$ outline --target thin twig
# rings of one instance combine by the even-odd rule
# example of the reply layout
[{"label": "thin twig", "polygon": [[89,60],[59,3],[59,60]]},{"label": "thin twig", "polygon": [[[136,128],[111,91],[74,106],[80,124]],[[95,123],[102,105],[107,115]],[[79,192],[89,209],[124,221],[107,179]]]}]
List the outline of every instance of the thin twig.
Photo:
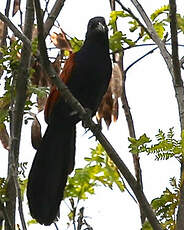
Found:
[{"label": "thin twig", "polygon": [[11,29],[15,36],[16,36],[25,44],[28,49],[32,48],[31,47],[31,43],[30,40],[26,37],[24,33],[23,33],[11,22],[9,18],[4,15],[0,12],[0,18],[3,22],[7,24],[7,26]]},{"label": "thin twig", "polygon": [[155,48],[149,51],[143,55],[133,62],[125,69],[124,73],[126,74],[129,69],[141,60],[150,54],[151,54],[159,47],[155,47]]},{"label": "thin twig", "polygon": [[1,200],[0,201],[0,210],[2,210],[3,215],[6,222],[11,230],[15,230],[14,229],[12,225],[8,214],[6,208]]},{"label": "thin twig", "polygon": [[21,194],[20,185],[19,187],[17,172],[17,171],[15,164],[13,168],[12,166],[12,172],[14,180],[14,182],[16,189],[16,193],[18,197],[18,208],[21,222],[23,230],[27,230],[27,229],[24,216],[22,201]]},{"label": "thin twig", "polygon": [[54,223],[56,230],[60,230],[59,229],[56,223]]},{"label": "thin twig", "polygon": [[41,14],[41,9],[39,0],[34,0],[36,11],[38,30],[38,43],[41,55],[43,65],[49,76],[53,82],[53,83],[57,85],[58,90],[60,91],[61,95],[73,109],[73,110],[78,112],[79,115],[84,122],[86,126],[91,130],[98,140],[104,147],[109,156],[118,168],[130,186],[136,196],[137,199],[141,205],[145,212],[149,221],[155,230],[160,230],[162,229],[160,225],[143,192],[138,185],[137,182],[132,174],[111,145],[102,133],[96,126],[89,115],[81,105],[74,97],[69,90],[62,81],[61,81],[51,65],[48,58],[46,46],[44,37],[43,20]]},{"label": "thin twig", "polygon": [[174,78],[173,65],[172,67],[171,57],[165,46],[164,42],[160,39],[155,30],[151,21],[144,10],[140,3],[136,0],[130,0],[133,4],[141,16],[145,23],[150,36],[155,43],[156,43],[160,50],[162,57],[163,55],[164,60],[166,63],[172,77],[173,78]]},{"label": "thin twig", "polygon": [[[128,101],[126,94],[126,90],[125,86],[126,80],[126,72],[124,71],[123,60],[123,55],[119,55],[117,56],[119,60],[117,62],[120,68],[122,77],[122,92],[121,99],[125,115],[129,132],[130,137],[134,138],[136,137],[134,124]],[[139,156],[134,154],[132,154],[133,161],[136,179],[140,190],[143,190],[142,176],[142,172],[140,164]],[[131,11],[131,10],[126,8],[120,1],[116,0],[117,3],[121,6],[123,10],[127,11],[144,29],[147,33],[148,33],[147,29],[144,26],[140,21]],[[144,211],[141,205],[142,204],[139,204],[141,220],[142,225],[145,221],[145,217],[146,218]],[[114,9],[115,11],[115,7],[114,5]],[[121,60],[122,58],[122,62]]]},{"label": "thin twig", "polygon": [[121,7],[124,11],[128,12],[133,19],[138,22],[138,23],[151,38],[151,35],[149,31],[148,30],[144,25],[139,19],[140,18],[137,18],[133,12],[128,8],[125,7],[119,0],[115,0]]}]

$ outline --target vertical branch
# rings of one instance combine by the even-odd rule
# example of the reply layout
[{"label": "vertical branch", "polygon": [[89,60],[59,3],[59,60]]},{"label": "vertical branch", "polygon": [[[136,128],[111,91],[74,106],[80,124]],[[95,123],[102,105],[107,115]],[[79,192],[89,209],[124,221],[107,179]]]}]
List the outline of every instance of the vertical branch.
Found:
[{"label": "vertical branch", "polygon": [[[123,80],[122,89],[122,94],[121,99],[125,115],[127,122],[129,133],[130,137],[135,138],[136,138],[134,124],[132,116],[129,105],[126,94],[126,90],[125,86],[126,80],[126,74],[123,67],[123,54],[122,52],[118,54],[115,54],[115,60],[119,66],[122,74],[122,82]],[[138,155],[132,154],[133,162],[134,166],[135,174],[138,184],[140,190],[143,190],[142,176],[142,172]],[[140,209],[141,221],[142,225],[145,221],[145,217],[146,217],[140,204],[139,204]],[[123,5],[120,1],[116,1],[122,8],[124,11],[125,9],[128,11]],[[115,0],[114,0],[112,1],[111,2],[111,7],[113,6],[112,10],[115,10]]]},{"label": "vertical branch", "polygon": [[[130,137],[135,138],[136,138],[135,130],[134,125],[133,119],[132,116],[129,105],[128,100],[126,95],[126,91],[125,84],[126,78],[125,74],[126,74],[124,71],[123,83],[123,87],[121,99],[125,115],[127,122],[129,133]],[[139,155],[137,154],[132,154],[134,167],[136,179],[137,179],[138,185],[140,190],[143,190],[142,176],[142,172],[140,164]],[[142,208],[140,203],[139,202],[140,209],[141,221],[142,225],[144,224],[146,216]]]},{"label": "vertical branch", "polygon": [[[177,93],[176,95],[179,107],[179,114],[180,118],[181,130],[183,130],[184,128],[184,98],[183,100],[184,93],[183,82],[181,76],[181,72],[179,59],[178,52],[178,44],[177,29],[176,8],[176,1],[174,0],[169,0],[170,8],[170,23],[171,37],[172,53],[172,57],[171,55],[172,60],[174,76],[174,81],[175,89]],[[176,230],[182,230],[184,225],[184,219],[183,221],[184,213],[184,160],[182,160],[181,165],[181,184],[180,199],[178,207]]]},{"label": "vertical branch", "polygon": [[[14,104],[12,105],[11,118],[11,125],[10,129],[11,139],[9,155],[8,164],[8,173],[7,186],[8,200],[6,204],[8,214],[11,222],[11,226],[15,229],[15,221],[16,199],[16,190],[17,184],[16,186],[15,179],[17,182],[17,169],[18,165],[19,151],[21,132],[23,116],[24,111],[24,107],[26,99],[27,81],[29,74],[30,61],[31,53],[31,49],[24,44],[22,50],[19,71],[17,75],[16,84],[15,88],[16,94],[14,100]],[[24,33],[31,41],[32,35],[32,29],[34,18],[34,11],[33,4],[32,0],[27,0],[25,19],[24,28]],[[6,230],[10,229],[8,224],[6,224]]]}]

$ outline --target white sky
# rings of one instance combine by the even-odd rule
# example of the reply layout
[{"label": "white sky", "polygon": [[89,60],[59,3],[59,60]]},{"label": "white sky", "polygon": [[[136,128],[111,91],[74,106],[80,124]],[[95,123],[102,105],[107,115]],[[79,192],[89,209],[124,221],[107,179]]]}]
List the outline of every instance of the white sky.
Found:
[{"label": "white sky", "polygon": [[[179,124],[177,108],[171,77],[163,60],[158,51],[145,58],[128,71],[126,88],[129,102],[135,125],[136,135],[139,136],[145,133],[152,138],[158,133],[158,129],[162,129],[167,132],[169,128],[174,127],[178,137],[179,135]],[[120,193],[117,188],[111,191],[100,186],[95,196],[91,196],[89,200],[84,203],[86,210],[86,216],[90,216],[89,221],[95,230],[107,229],[105,230],[120,229],[137,230],[141,228],[138,207],[126,192]],[[109,1],[101,0],[77,0],[66,0],[65,5],[58,19],[64,31],[72,36],[76,36],[80,39],[84,39],[87,23],[90,18],[98,15],[105,16],[108,21],[109,11]],[[172,160],[156,162],[150,157],[141,155],[141,163],[143,176],[144,190],[149,201],[159,196],[164,189],[169,185],[169,178],[179,175],[179,165],[176,160]],[[121,108],[119,120],[116,124],[112,124],[109,130],[104,129],[104,133],[133,173],[132,155],[128,152],[128,134],[127,125]],[[80,126],[78,129],[77,150],[77,160],[76,167],[80,167],[83,163],[81,159],[88,154],[90,148],[95,146],[94,140],[88,139],[90,133],[83,135],[84,131]],[[21,150],[21,161],[29,161],[29,167],[34,156],[35,151],[32,149],[30,141],[30,127],[26,126],[23,130]],[[145,48],[143,52],[140,48],[135,48],[125,52],[125,67],[126,67],[151,48]],[[148,15],[161,6],[169,2],[165,0],[156,0],[154,1],[140,0],[140,2],[148,14]],[[6,176],[7,156],[7,152],[0,146],[1,157],[0,170],[0,177]],[[63,202],[61,210],[61,215],[63,219],[67,211]],[[123,4],[130,7],[136,12],[135,8],[133,8],[129,0],[124,0]],[[179,8],[179,12],[183,14],[183,2],[178,0]],[[30,229],[47,228],[39,225],[31,225]],[[60,230],[66,229],[63,223],[59,222],[58,226]],[[55,226],[50,226],[49,229],[55,229]],[[0,5],[1,12],[5,12],[2,10],[3,5]],[[184,53],[183,48],[181,48],[181,55]],[[124,28],[119,27],[123,32]],[[27,207],[25,213],[28,213]],[[30,219],[27,215],[27,220]]]}]

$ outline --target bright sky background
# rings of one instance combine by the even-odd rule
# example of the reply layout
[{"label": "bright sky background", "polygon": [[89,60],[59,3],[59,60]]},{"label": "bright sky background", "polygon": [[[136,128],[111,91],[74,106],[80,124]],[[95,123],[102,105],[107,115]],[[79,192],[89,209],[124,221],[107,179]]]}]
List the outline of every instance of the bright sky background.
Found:
[{"label": "bright sky background", "polygon": [[[168,131],[170,127],[175,127],[175,132],[179,138],[179,122],[176,102],[171,77],[163,60],[158,50],[141,61],[128,71],[126,84],[128,98],[135,125],[135,128],[137,137],[145,133],[152,138],[158,133],[158,128],[164,131]],[[89,222],[95,230],[107,229],[105,230],[120,229],[137,230],[141,228],[138,207],[127,192],[121,193],[115,187],[113,191],[99,187],[95,196],[91,196],[89,200],[84,203],[86,210],[85,215],[89,217]],[[80,39],[84,39],[87,23],[90,18],[98,15],[103,16],[108,20],[110,11],[109,5],[109,1],[101,0],[77,0],[66,0],[64,7],[58,19],[62,27],[65,32]],[[179,175],[179,163],[175,160],[171,160],[159,162],[153,160],[154,158],[149,156],[141,155],[141,162],[143,177],[144,191],[149,201],[159,196],[164,189],[169,185],[169,178]],[[128,133],[127,126],[124,115],[120,107],[120,116],[118,122],[111,125],[109,131],[104,128],[104,132],[110,141],[132,172],[133,172],[132,158],[128,148]],[[95,147],[94,140],[88,139],[90,133],[84,135],[84,130],[79,126],[78,130],[77,149],[77,160],[76,167],[80,167],[83,163],[82,159],[89,153],[89,148]],[[23,130],[20,161],[29,161],[29,168],[35,152],[32,148],[30,141],[30,126],[24,126]],[[125,52],[125,68],[143,54],[151,48],[145,48],[143,52],[140,48],[134,48]],[[156,0],[154,1],[140,0],[140,2],[149,15],[156,9],[169,2],[165,0]],[[7,152],[0,146],[1,157],[0,170],[0,177],[6,176],[7,158]],[[136,10],[132,5],[130,0],[124,0],[123,4],[133,10],[137,14]],[[67,211],[64,202],[61,207],[61,215],[63,219]],[[29,229],[47,229],[40,225],[31,225]],[[184,8],[182,1],[178,1],[178,7],[180,14]],[[66,229],[61,221],[57,224],[60,230]],[[49,229],[55,229],[54,225],[46,228]],[[184,52],[183,48],[181,48],[181,57]],[[2,4],[0,10],[4,12]],[[24,214],[28,213],[27,207]],[[124,31],[123,27],[118,29]],[[26,216],[27,220],[31,218]]]}]

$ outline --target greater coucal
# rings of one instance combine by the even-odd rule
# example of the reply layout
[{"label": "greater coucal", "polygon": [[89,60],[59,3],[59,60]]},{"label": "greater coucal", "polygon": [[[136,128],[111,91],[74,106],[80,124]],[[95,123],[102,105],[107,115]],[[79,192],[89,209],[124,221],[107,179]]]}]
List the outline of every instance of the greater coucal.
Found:
[{"label": "greater coucal", "polygon": [[[63,195],[67,180],[68,174],[71,173],[74,167],[75,157],[76,124],[80,119],[76,112],[73,112],[71,108],[64,100],[55,86],[53,86],[47,101],[45,109],[45,119],[48,124],[48,126],[36,154],[28,177],[27,196],[31,215],[41,224],[50,225],[56,218]],[[85,41],[80,51],[72,54],[66,62],[62,72],[60,76],[75,97],[77,98],[84,108],[88,108],[92,112],[92,116],[94,116],[102,99],[102,98],[106,91],[111,77],[112,68],[109,53],[108,28],[107,28],[104,17],[95,17],[89,20]]]}]

